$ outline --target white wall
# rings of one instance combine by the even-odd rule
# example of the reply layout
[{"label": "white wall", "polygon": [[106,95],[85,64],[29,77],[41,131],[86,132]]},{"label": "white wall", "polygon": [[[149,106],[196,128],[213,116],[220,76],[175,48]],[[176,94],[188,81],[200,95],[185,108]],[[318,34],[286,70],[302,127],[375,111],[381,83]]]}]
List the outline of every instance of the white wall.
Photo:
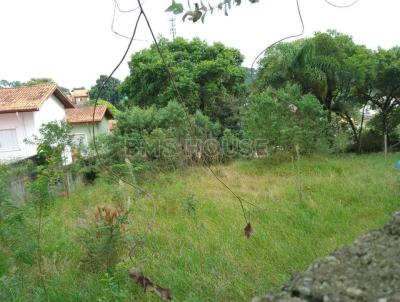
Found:
[{"label": "white wall", "polygon": [[14,113],[0,114],[0,130],[12,129],[16,129],[17,140],[18,144],[18,148],[15,150],[0,150],[0,162],[4,162],[11,161],[32,156],[36,154],[36,147],[32,145],[28,145],[24,143],[24,139],[31,137],[35,133],[34,117],[32,112],[21,112],[19,113]]},{"label": "white wall", "polygon": [[34,112],[35,128],[36,131],[38,132],[42,125],[46,124],[53,121],[64,121],[65,119],[65,111],[64,107],[60,101],[53,95],[52,96],[51,96],[44,102],[43,103],[39,109],[39,111]]},{"label": "white wall", "polygon": [[7,162],[30,157],[36,155],[36,146],[23,143],[25,139],[32,139],[33,135],[39,135],[39,130],[43,125],[52,121],[65,121],[65,112],[64,107],[60,101],[53,95],[44,102],[39,109],[39,111],[14,113],[0,114],[0,129],[16,129],[18,142],[18,150],[6,151],[0,151],[0,162]]}]

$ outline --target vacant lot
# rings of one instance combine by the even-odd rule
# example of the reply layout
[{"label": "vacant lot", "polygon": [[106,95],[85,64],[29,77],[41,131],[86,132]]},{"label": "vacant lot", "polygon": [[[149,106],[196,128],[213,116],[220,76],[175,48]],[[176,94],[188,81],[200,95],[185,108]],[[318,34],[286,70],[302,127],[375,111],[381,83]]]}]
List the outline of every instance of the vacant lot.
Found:
[{"label": "vacant lot", "polygon": [[[315,258],[325,255],[370,229],[384,225],[400,205],[400,181],[394,168],[398,155],[391,155],[385,160],[382,155],[346,156],[338,157],[315,157],[294,162],[279,162],[266,159],[234,162],[228,165],[214,167],[216,174],[247,201],[245,207],[254,229],[254,235],[247,240],[243,233],[245,222],[238,202],[205,168],[197,167],[181,172],[160,174],[143,184],[154,195],[154,200],[144,197],[135,200],[135,193],[128,186],[100,179],[92,186],[82,187],[68,199],[60,198],[46,209],[43,233],[43,259],[46,285],[50,301],[157,301],[157,297],[150,293],[144,295],[143,290],[130,282],[126,272],[133,266],[140,266],[148,277],[161,286],[170,288],[175,301],[247,301],[284,282],[292,272],[305,269]],[[35,262],[29,252],[36,245],[33,232],[36,220],[32,206],[28,204],[23,207],[11,210],[5,221],[0,221],[1,234],[7,241],[0,248],[0,301],[45,301],[45,296],[38,280]],[[80,220],[97,206],[106,204],[120,205],[130,209],[128,231],[132,236],[133,251],[108,274],[83,272],[80,266],[82,251],[77,240]]]}]

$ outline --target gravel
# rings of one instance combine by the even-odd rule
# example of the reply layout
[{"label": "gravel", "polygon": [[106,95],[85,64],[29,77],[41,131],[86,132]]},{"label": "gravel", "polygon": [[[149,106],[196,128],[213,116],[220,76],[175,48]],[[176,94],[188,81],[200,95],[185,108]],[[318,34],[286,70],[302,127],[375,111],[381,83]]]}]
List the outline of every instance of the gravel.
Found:
[{"label": "gravel", "polygon": [[252,302],[275,302],[280,301],[307,302],[335,302],[358,301],[391,302],[400,302],[400,212],[397,212],[390,223],[379,230],[372,231],[366,235],[360,237],[351,244],[338,249],[328,256],[315,261],[305,272],[294,274],[278,293],[271,293],[263,297],[253,299]]}]

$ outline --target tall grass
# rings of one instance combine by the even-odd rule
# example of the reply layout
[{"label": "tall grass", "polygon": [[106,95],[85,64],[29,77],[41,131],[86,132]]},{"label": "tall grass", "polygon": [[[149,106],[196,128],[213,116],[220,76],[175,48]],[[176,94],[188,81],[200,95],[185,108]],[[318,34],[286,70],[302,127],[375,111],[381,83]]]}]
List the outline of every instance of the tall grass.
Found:
[{"label": "tall grass", "polygon": [[[304,269],[316,258],[325,255],[370,229],[383,225],[400,205],[400,185],[393,167],[398,155],[392,155],[385,161],[381,155],[349,156],[337,157],[315,157],[293,162],[277,163],[268,159],[234,162],[228,165],[215,167],[220,177],[245,199],[258,206],[246,205],[254,230],[253,238],[247,240],[242,232],[245,225],[238,201],[208,174],[206,169],[199,167],[167,174],[161,174],[145,184],[156,200],[140,199],[129,203],[131,215],[127,231],[131,234],[135,248],[110,273],[113,277],[100,273],[85,273],[78,267],[83,255],[76,238],[80,219],[97,204],[112,203],[119,205],[126,202],[133,193],[128,187],[99,180],[95,185],[83,187],[68,199],[58,199],[44,220],[43,239],[44,268],[50,301],[157,301],[158,297],[144,293],[142,289],[131,283],[127,275],[128,270],[133,266],[138,266],[157,284],[170,288],[175,301],[248,301],[251,297],[262,294],[285,281],[291,273]],[[34,275],[34,266],[4,257],[0,251],[0,267],[3,275],[0,279],[0,301],[43,301],[44,297]],[[26,224],[35,223],[27,204],[22,211]]]}]

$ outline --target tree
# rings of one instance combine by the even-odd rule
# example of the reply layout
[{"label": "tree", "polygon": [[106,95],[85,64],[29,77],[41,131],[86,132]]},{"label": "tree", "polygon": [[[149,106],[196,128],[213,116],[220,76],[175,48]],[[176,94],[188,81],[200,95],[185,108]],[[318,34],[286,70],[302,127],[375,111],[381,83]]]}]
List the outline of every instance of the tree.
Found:
[{"label": "tree", "polygon": [[[162,60],[154,44],[149,48],[134,54],[129,62],[130,74],[122,84],[122,92],[128,96],[130,105],[135,105],[145,107],[155,105],[159,108],[165,107],[170,100],[181,101],[177,94],[177,89],[184,103],[190,114],[200,110],[214,122],[219,122],[222,126],[234,129],[239,128],[239,106],[246,92],[246,75],[241,65],[243,57],[238,50],[225,47],[221,42],[210,45],[199,39],[188,41],[182,38],[178,38],[172,42],[162,38],[159,44],[168,66],[172,73],[171,75]],[[176,88],[171,81],[171,76],[176,83]]]},{"label": "tree", "polygon": [[[31,86],[45,84],[56,84],[58,85],[53,79],[49,78],[32,78],[27,82],[20,84],[26,86]],[[61,86],[59,86],[60,90],[64,93],[66,94],[70,94],[70,93],[69,89]]]},{"label": "tree", "polygon": [[96,80],[96,84],[91,88],[90,93],[91,98],[97,98],[105,100],[109,102],[118,108],[122,107],[121,106],[121,101],[123,98],[123,96],[119,89],[121,82],[117,79],[112,76],[100,92],[100,89],[105,81],[107,80],[108,76],[106,75],[102,75]]},{"label": "tree", "polygon": [[256,89],[264,89],[270,85],[276,88],[284,87],[289,83],[299,84],[303,93],[311,93],[316,96],[327,113],[328,120],[332,121],[332,113],[346,121],[353,135],[354,142],[359,146],[362,129],[363,117],[360,122],[357,121],[359,109],[365,107],[368,100],[363,95],[368,88],[366,84],[370,80],[373,68],[373,64],[371,59],[372,53],[364,47],[354,43],[351,37],[332,31],[325,33],[316,33],[314,37],[293,42],[279,44],[269,50],[261,61],[255,84]]},{"label": "tree", "polygon": [[9,81],[3,79],[3,80],[0,81],[0,88],[15,88],[20,86],[23,84],[19,81],[13,81],[9,82]]},{"label": "tree", "polygon": [[302,95],[301,90],[298,85],[290,85],[279,89],[268,88],[264,91],[258,94],[253,94],[250,98],[249,103],[243,111],[245,132],[254,140],[260,139],[267,140],[270,150],[286,150],[295,153],[311,153],[322,146],[326,145],[328,129],[328,122],[325,114],[316,97],[310,94]]},{"label": "tree", "polygon": [[42,84],[52,84],[56,83],[50,78],[32,78],[27,82],[23,84],[27,86],[32,86]]},{"label": "tree", "polygon": [[380,110],[381,129],[383,137],[383,148],[386,156],[387,152],[387,143],[389,131],[389,125],[390,115],[400,107],[400,47],[395,47],[388,50],[379,49],[375,54],[375,58],[376,58],[374,78],[371,84],[371,88],[368,95],[374,107]]}]

